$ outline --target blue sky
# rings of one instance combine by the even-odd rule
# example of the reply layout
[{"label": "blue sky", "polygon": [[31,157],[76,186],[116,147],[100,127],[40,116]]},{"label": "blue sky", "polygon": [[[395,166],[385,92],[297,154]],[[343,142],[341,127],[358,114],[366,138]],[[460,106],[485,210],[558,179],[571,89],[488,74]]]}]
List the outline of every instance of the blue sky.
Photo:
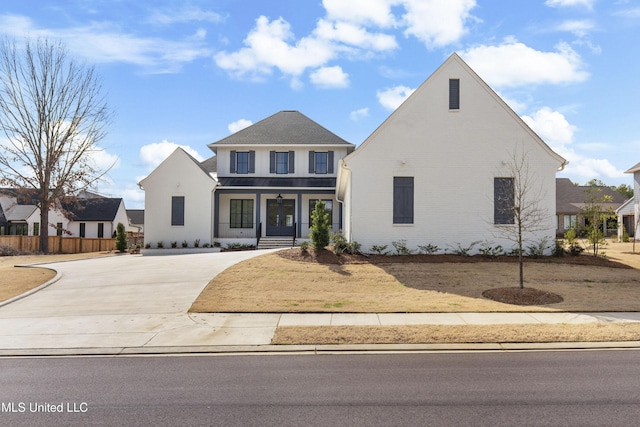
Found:
[{"label": "blue sky", "polygon": [[26,36],[62,40],[75,57],[95,66],[102,77],[109,105],[116,112],[96,162],[104,164],[117,163],[97,191],[115,197],[124,197],[127,208],[143,208],[145,195],[136,184],[179,145],[202,160],[213,155],[205,145],[282,110],[297,110],[357,146],[453,52],[457,52],[554,149],[571,162],[559,176],[583,183],[595,177],[611,185],[632,184],[631,175],[622,173],[640,160],[640,70],[637,43],[640,38],[640,0],[530,0],[522,1],[482,0],[218,0],[210,1],[80,0],[26,0],[4,2],[0,10],[0,34],[20,39]]}]

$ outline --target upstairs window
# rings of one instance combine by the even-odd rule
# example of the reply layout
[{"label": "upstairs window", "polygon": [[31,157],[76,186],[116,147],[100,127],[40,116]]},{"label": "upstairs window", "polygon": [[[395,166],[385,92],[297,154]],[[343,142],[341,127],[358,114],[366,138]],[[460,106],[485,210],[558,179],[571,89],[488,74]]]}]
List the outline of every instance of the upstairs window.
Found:
[{"label": "upstairs window", "polygon": [[283,174],[291,174],[295,173],[295,151],[282,152],[270,151],[270,173]]},{"label": "upstairs window", "polygon": [[314,174],[334,174],[334,152],[332,151],[323,152],[309,151],[309,173]]},{"label": "upstairs window", "polygon": [[515,200],[515,186],[514,178],[511,177],[507,178],[494,178],[494,224],[501,225],[515,224],[514,206]]},{"label": "upstairs window", "polygon": [[255,173],[255,151],[248,151],[244,152],[234,151],[230,151],[230,173],[243,174]]},{"label": "upstairs window", "polygon": [[460,110],[460,79],[449,79],[449,110]]},{"label": "upstairs window", "polygon": [[172,196],[171,215],[171,226],[184,226],[185,218],[184,220],[185,204],[185,196]]}]

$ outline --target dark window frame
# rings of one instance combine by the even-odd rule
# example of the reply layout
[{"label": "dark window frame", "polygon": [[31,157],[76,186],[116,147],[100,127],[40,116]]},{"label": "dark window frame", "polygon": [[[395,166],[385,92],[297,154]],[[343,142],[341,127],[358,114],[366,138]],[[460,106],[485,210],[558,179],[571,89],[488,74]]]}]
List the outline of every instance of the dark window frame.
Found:
[{"label": "dark window frame", "polygon": [[104,238],[104,223],[98,223],[97,237],[100,238]]},{"label": "dark window frame", "polygon": [[449,110],[455,111],[460,110],[460,79],[449,79]]},{"label": "dark window frame", "polygon": [[230,199],[230,228],[239,228],[250,229],[254,227],[254,199]]},{"label": "dark window frame", "polygon": [[79,223],[79,237],[84,238],[86,237],[86,223]]}]

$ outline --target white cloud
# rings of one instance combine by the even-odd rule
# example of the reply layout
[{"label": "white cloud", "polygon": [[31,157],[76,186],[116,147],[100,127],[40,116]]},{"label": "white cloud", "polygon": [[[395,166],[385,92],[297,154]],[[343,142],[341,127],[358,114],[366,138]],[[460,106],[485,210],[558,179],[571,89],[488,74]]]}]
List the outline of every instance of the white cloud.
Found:
[{"label": "white cloud", "polygon": [[0,27],[3,33],[19,39],[27,37],[40,37],[61,40],[71,52],[95,63],[113,63],[118,62],[132,64],[146,68],[149,72],[178,72],[181,68],[182,64],[190,62],[196,59],[210,56],[212,51],[204,46],[203,40],[198,38],[189,38],[179,41],[148,37],[141,37],[123,32],[119,26],[108,22],[91,22],[83,26],[55,29],[38,28],[28,17],[5,14],[0,16]]},{"label": "white cloud", "polygon": [[377,91],[377,97],[380,104],[387,109],[394,110],[400,106],[416,89],[401,85],[379,91]]},{"label": "white cloud", "polygon": [[365,118],[369,116],[369,107],[365,107],[351,112],[350,115],[350,120],[355,121]]},{"label": "white cloud", "polygon": [[228,127],[229,130],[232,134],[237,132],[252,125],[253,123],[252,121],[245,119],[240,119],[236,121],[229,124]]},{"label": "white cloud", "polygon": [[582,6],[590,10],[592,9],[594,4],[595,0],[546,0],[545,5],[552,7],[569,7]]},{"label": "white cloud", "polygon": [[345,88],[349,86],[349,78],[348,74],[344,72],[340,66],[334,66],[330,67],[323,67],[310,74],[310,80],[315,85],[322,88]]},{"label": "white cloud", "polygon": [[563,22],[554,28],[558,31],[563,31],[572,33],[578,37],[583,37],[596,28],[596,26],[594,22],[590,20],[569,20]]},{"label": "white cloud", "polygon": [[384,28],[389,27],[394,25],[396,21],[395,16],[392,14],[391,7],[400,2],[397,0],[352,0],[347,1],[343,0],[323,0],[323,5],[327,12],[327,17],[332,20],[353,22],[359,24],[371,24]]},{"label": "white cloud", "polygon": [[116,155],[110,154],[104,149],[99,148],[95,148],[89,152],[89,164],[93,167],[98,171],[102,171],[103,172],[111,169],[112,170],[119,166],[120,158]]},{"label": "white cloud", "polygon": [[148,21],[151,23],[161,25],[170,25],[175,23],[200,22],[219,23],[225,20],[223,16],[215,12],[203,10],[197,7],[187,7],[177,10],[157,10],[153,12]]},{"label": "white cloud", "polygon": [[476,0],[402,0],[406,11],[402,18],[406,26],[405,35],[414,36],[423,42],[430,48],[446,46],[459,40],[467,31],[465,25],[468,20],[474,19],[469,12],[476,6]]},{"label": "white cloud", "polygon": [[610,161],[606,159],[601,159],[591,158],[577,152],[572,145],[577,128],[569,123],[562,113],[552,110],[548,107],[544,107],[530,116],[523,116],[522,119],[555,151],[569,161],[564,171],[565,174],[569,175],[582,177],[586,180],[599,177],[608,178],[620,178],[624,176],[624,172],[612,165]]},{"label": "white cloud", "polygon": [[314,33],[318,38],[327,40],[336,43],[347,45],[348,46],[335,46],[337,51],[353,52],[355,47],[360,50],[385,51],[392,50],[398,47],[397,43],[394,36],[381,33],[371,33],[364,28],[351,23],[341,21],[333,22],[321,19],[318,23]]},{"label": "white cloud", "polygon": [[497,87],[511,87],[536,84],[557,84],[582,82],[589,78],[589,73],[583,70],[584,65],[579,55],[567,43],[559,43],[554,52],[548,52],[538,51],[522,43],[512,40],[507,40],[502,45],[492,46],[482,45],[470,48],[460,54],[465,60],[489,85]]},{"label": "white cloud", "polygon": [[196,150],[188,146],[178,144],[164,140],[162,142],[149,144],[145,145],[140,148],[140,157],[142,161],[149,170],[151,170],[155,168],[179,147],[185,150],[189,154],[199,161],[205,160]]}]

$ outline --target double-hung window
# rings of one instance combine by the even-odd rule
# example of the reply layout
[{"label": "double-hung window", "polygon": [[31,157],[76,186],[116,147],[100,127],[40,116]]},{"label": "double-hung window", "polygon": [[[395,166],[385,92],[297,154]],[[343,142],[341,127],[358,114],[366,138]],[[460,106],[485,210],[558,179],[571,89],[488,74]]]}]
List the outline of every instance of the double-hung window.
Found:
[{"label": "double-hung window", "polygon": [[309,174],[332,174],[334,171],[334,152],[332,151],[321,152],[315,151],[309,151]]},{"label": "double-hung window", "polygon": [[234,150],[230,152],[230,173],[241,174],[246,174],[255,173],[255,151],[236,151]]},{"label": "double-hung window", "polygon": [[270,173],[281,174],[291,174],[295,173],[295,151],[286,151],[282,152],[276,151],[270,151]]},{"label": "double-hung window", "polygon": [[394,177],[393,186],[393,224],[414,224],[414,177]]},{"label": "double-hung window", "polygon": [[250,199],[232,199],[230,202],[230,228],[253,228],[253,212],[254,200]]}]

